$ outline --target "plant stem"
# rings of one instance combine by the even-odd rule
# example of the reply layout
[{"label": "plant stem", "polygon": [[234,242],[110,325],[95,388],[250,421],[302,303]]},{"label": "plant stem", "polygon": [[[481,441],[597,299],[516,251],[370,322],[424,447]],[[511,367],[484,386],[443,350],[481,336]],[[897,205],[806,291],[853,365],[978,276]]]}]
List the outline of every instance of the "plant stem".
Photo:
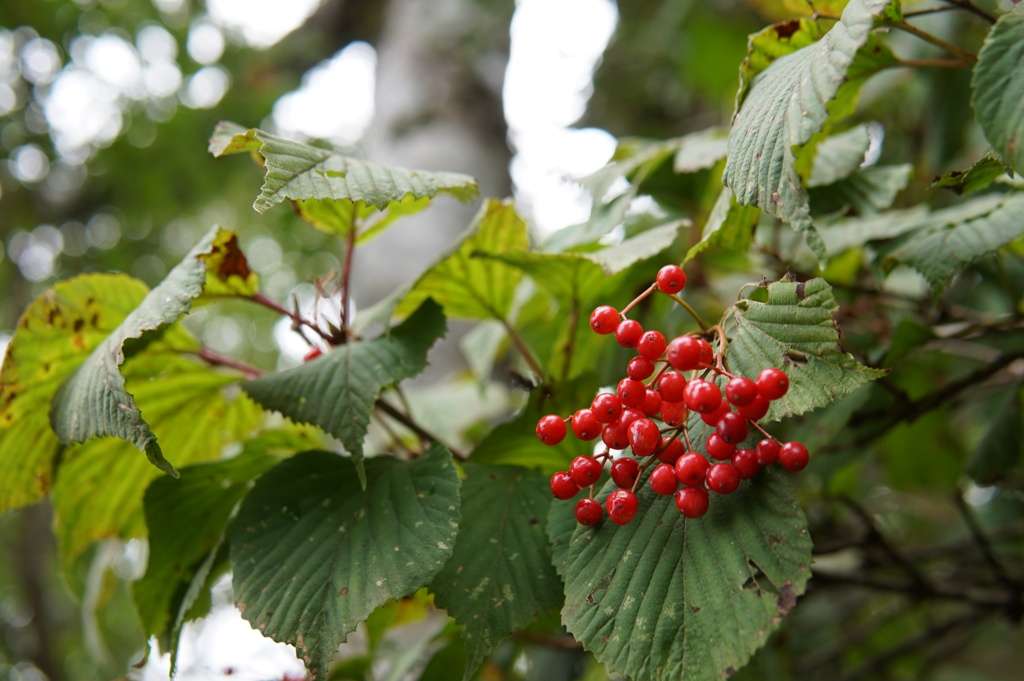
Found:
[{"label": "plant stem", "polygon": [[970,69],[971,67],[969,63],[962,59],[946,59],[936,58],[934,59],[901,59],[893,66],[896,68],[938,68],[961,69]]},{"label": "plant stem", "polygon": [[349,329],[351,325],[351,320],[349,319],[350,309],[350,280],[352,268],[352,263],[357,231],[355,220],[346,238],[346,250],[341,277],[341,290],[340,292],[342,300],[341,319],[342,329],[347,339],[349,336]]},{"label": "plant stem", "polygon": [[505,317],[495,313],[494,315],[505,328],[511,341],[532,371],[543,380],[545,375],[539,363],[528,348],[523,340]]},{"label": "plant stem", "polygon": [[969,65],[973,65],[977,60],[977,55],[929,33],[905,21],[896,24],[892,24],[892,27],[902,30],[943,49],[955,56]]},{"label": "plant stem", "polygon": [[694,309],[694,308],[676,294],[668,294],[673,300],[684,308],[698,324],[703,332],[707,332],[709,328],[708,326]]},{"label": "plant stem", "polygon": [[244,299],[249,300],[268,308],[292,320],[294,326],[297,330],[302,327],[309,328],[322,338],[333,345],[334,342],[330,335],[324,332],[317,326],[304,318],[296,312],[291,311],[285,308],[276,302],[257,292],[250,296],[243,296]]},{"label": "plant stem", "polygon": [[561,380],[565,383],[569,377],[575,342],[575,337],[578,329],[580,306],[578,298],[574,294],[569,314],[569,331],[568,336],[564,350],[564,355]]},{"label": "plant stem", "polygon": [[221,355],[203,346],[196,354],[203,360],[212,365],[229,367],[240,371],[249,380],[261,377],[264,372],[257,368],[229,357]]}]

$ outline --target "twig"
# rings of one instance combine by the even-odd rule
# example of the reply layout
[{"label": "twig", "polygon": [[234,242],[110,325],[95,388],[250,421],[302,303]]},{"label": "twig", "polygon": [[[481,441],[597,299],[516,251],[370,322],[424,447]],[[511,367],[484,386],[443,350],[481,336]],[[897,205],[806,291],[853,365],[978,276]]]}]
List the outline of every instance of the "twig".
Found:
[{"label": "twig", "polygon": [[335,340],[327,333],[322,330],[316,325],[310,322],[297,313],[289,310],[276,302],[257,292],[250,296],[239,296],[246,300],[249,300],[272,310],[291,319],[296,327],[303,326],[310,329],[319,335],[319,336],[333,345]]},{"label": "twig", "polygon": [[220,354],[205,347],[203,347],[195,354],[208,363],[215,366],[224,366],[236,369],[242,373],[246,379],[250,380],[261,377],[264,373],[262,370],[240,361]]},{"label": "twig", "polygon": [[1007,615],[1013,622],[1019,622],[1024,615],[1024,584],[1019,580],[1012,578],[1003,565],[997,558],[989,541],[964,501],[961,495],[957,494],[954,498],[955,503],[962,516],[974,542],[999,582],[1003,584],[1013,595],[1013,601],[1007,604]]},{"label": "twig", "polygon": [[569,377],[572,359],[574,351],[575,339],[579,323],[580,302],[574,292],[573,298],[570,306],[568,335],[563,352],[564,355],[561,380],[566,383]]},{"label": "twig", "polygon": [[935,587],[927,577],[910,561],[890,544],[887,538],[881,533],[870,514],[852,498],[844,496],[840,500],[857,516],[867,529],[869,534],[865,541],[877,545],[892,561],[903,569],[911,578],[923,594],[928,594],[935,591]]},{"label": "twig", "polygon": [[903,20],[902,22],[890,24],[893,28],[902,30],[944,50],[957,57],[972,66],[977,60],[977,55],[973,53],[925,31]]}]

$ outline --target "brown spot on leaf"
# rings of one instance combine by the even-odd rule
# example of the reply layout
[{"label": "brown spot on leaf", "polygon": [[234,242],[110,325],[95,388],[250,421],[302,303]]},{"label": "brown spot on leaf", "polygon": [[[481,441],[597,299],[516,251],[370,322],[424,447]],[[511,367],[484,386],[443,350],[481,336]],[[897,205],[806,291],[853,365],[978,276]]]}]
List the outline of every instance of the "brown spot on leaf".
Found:
[{"label": "brown spot on leaf", "polygon": [[803,300],[805,296],[805,292],[806,284],[805,282],[799,282],[796,286],[795,293],[796,291],[796,296],[798,300]]},{"label": "brown spot on leaf", "polygon": [[536,518],[530,518],[528,522],[529,525],[537,525],[540,521]]},{"label": "brown spot on leaf", "polygon": [[795,19],[783,23],[777,24],[773,28],[780,39],[788,39],[800,29],[800,21]]},{"label": "brown spot on leaf", "polygon": [[237,275],[244,279],[249,277],[251,273],[244,255],[238,245],[236,236],[233,234],[224,246],[226,253],[218,269],[218,276],[222,279],[226,279],[233,275]]},{"label": "brown spot on leaf", "polygon": [[342,587],[339,592],[339,595],[343,595],[342,596],[346,595],[349,591],[348,587]]},{"label": "brown spot on leaf", "polygon": [[80,332],[84,325],[84,319],[79,318],[74,320],[73,325],[73,332]]}]

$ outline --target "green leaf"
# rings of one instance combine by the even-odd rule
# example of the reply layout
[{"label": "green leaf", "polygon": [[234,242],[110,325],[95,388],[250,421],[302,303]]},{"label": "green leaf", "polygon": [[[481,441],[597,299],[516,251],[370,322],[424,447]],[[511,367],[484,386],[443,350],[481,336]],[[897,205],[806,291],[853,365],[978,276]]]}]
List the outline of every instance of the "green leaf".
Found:
[{"label": "green leaf", "polygon": [[[472,200],[477,194],[477,182],[469,176],[457,173],[420,171],[384,166],[275,136],[257,129],[245,129],[233,123],[222,122],[217,126],[208,149],[216,157],[247,151],[257,151],[264,160],[266,171],[261,193],[253,206],[260,214],[286,199],[359,202],[383,210],[393,202],[400,202],[411,196],[415,199],[435,197],[439,193],[447,193],[462,201]],[[342,225],[310,205],[321,225],[340,230]]]},{"label": "green leaf", "polygon": [[[993,204],[993,197],[981,197],[970,205],[966,204],[951,214],[944,211],[934,212],[921,228],[905,234],[881,250],[885,268],[890,269],[899,264],[905,264],[920,272],[928,281],[937,296],[951,277],[965,265],[1004,246],[1024,234],[1024,191],[1001,195]],[[949,214],[961,218],[955,221],[945,219]]]},{"label": "green leaf", "polygon": [[465,678],[470,678],[485,656],[514,630],[526,626],[540,614],[557,609],[562,604],[562,584],[553,567],[545,527],[551,496],[544,476],[536,472],[516,467],[477,466],[470,463],[464,466],[467,475],[461,490],[463,516],[473,520],[462,524],[452,557],[431,585],[438,605],[446,609],[464,629],[462,637],[466,644],[468,659]]},{"label": "green leaf", "polygon": [[753,241],[753,233],[761,214],[760,209],[755,206],[742,206],[738,204],[731,190],[724,186],[709,215],[703,230],[701,240],[690,248],[685,257],[684,262],[692,259],[711,246],[715,246],[732,251],[745,251]]},{"label": "green leaf", "polygon": [[54,459],[60,446],[50,426],[48,415],[50,401],[59,387],[104,339],[145,296],[147,288],[142,282],[121,274],[85,274],[57,284],[33,301],[25,311],[6,350],[0,377],[0,480],[0,512],[30,504],[42,499],[53,484]]},{"label": "green leaf", "polygon": [[514,301],[516,287],[522,277],[519,271],[505,264],[483,256],[527,251],[527,225],[517,214],[511,202],[489,199],[482,207],[469,231],[452,252],[444,256],[417,280],[398,306],[398,315],[408,314],[429,297],[441,304],[447,317],[467,320],[506,319]]},{"label": "green leaf", "polygon": [[145,332],[161,329],[189,311],[193,299],[199,296],[207,279],[208,265],[205,259],[234,240],[234,233],[214,227],[182,260],[90,355],[60,387],[54,396],[50,411],[51,425],[63,444],[83,442],[96,437],[113,436],[123,439],[145,452],[150,462],[165,473],[176,475],[173,466],[164,458],[161,448],[130,393],[124,388],[124,377],[119,368],[125,358],[124,346],[127,340],[141,338]]},{"label": "green leaf", "polygon": [[771,25],[748,37],[747,54],[739,69],[740,86],[736,96],[735,109],[739,110],[749,91],[752,83],[756,76],[764,71],[776,60],[815,43],[825,34],[819,22],[808,19],[794,19]]},{"label": "green leaf", "polygon": [[226,540],[225,531],[239,503],[251,487],[254,479],[277,462],[276,458],[263,454],[244,453],[231,459],[181,468],[181,478],[176,481],[166,477],[157,478],[144,493],[145,518],[149,534],[149,554],[145,576],[133,583],[133,596],[145,633],[157,637],[163,650],[176,651],[178,637],[187,612],[209,576],[212,561]]},{"label": "green leaf", "polygon": [[[611,670],[635,679],[721,679],[743,666],[795,604],[810,575],[811,543],[804,516],[783,474],[769,469],[728,496],[713,495],[708,513],[698,520],[685,519],[669,498],[657,495],[640,481],[638,514],[631,524],[618,527],[609,522],[575,530],[566,557],[565,605],[561,614],[568,630]],[[602,502],[614,487],[609,483],[597,497]]]},{"label": "green leaf", "polygon": [[744,298],[735,303],[731,314],[735,325],[735,334],[729,345],[726,359],[733,373],[754,379],[765,367],[777,367],[789,376],[790,388],[784,397],[772,403],[766,419],[772,421],[799,414],[830,404],[851,393],[863,384],[887,374],[884,370],[872,369],[861,364],[842,348],[833,315],[838,308],[830,287],[824,279],[817,278],[804,282],[779,281],[768,285],[768,295],[766,303]]},{"label": "green leaf", "polygon": [[827,260],[826,249],[811,220],[808,197],[796,168],[797,150],[810,142],[832,116],[838,117],[851,110],[862,81],[886,62],[892,55],[875,42],[865,54],[862,65],[855,66],[855,59],[867,43],[877,15],[887,9],[890,0],[851,0],[841,18],[823,38],[812,44],[776,59],[756,77],[745,98],[738,99],[738,108],[729,140],[728,159],[722,180],[734,191],[737,202],[743,205],[756,205],[804,234],[809,246],[821,263]]},{"label": "green leaf", "polygon": [[998,178],[1004,174],[1012,178],[1013,170],[1002,161],[991,155],[987,155],[965,170],[950,171],[937,178],[929,188],[932,189],[941,187],[950,189],[956,193],[966,195],[988,187]]},{"label": "green leaf", "polygon": [[815,213],[829,213],[852,209],[861,215],[872,215],[887,209],[893,204],[899,192],[906,188],[913,172],[913,167],[910,163],[891,166],[873,166],[858,171],[847,177],[827,186],[815,187],[810,190],[810,203]]},{"label": "green leaf", "polygon": [[242,387],[254,400],[268,409],[277,411],[297,422],[316,425],[339,439],[352,457],[360,480],[364,482],[363,445],[374,405],[384,388],[399,381],[415,376],[425,368],[427,351],[446,331],[445,319],[439,306],[433,300],[426,300],[411,316],[384,336],[369,341],[344,344],[316,359],[289,370],[246,381]]},{"label": "green leaf", "polygon": [[[246,396],[232,396],[227,392],[240,380],[235,376],[212,372],[207,367],[183,357],[154,352],[151,345],[149,351],[130,359],[124,366],[127,385],[146,414],[154,431],[181,465],[218,459],[224,447],[241,439],[262,423],[264,413]],[[54,523],[65,570],[95,541],[108,538],[128,539],[147,535],[143,515],[143,497],[147,486],[161,474],[129,444],[118,439],[103,438],[67,449],[51,494],[56,517]]]},{"label": "green leaf", "polygon": [[966,472],[978,485],[990,486],[1003,480],[1014,466],[1020,462],[1024,453],[1024,428],[1022,428],[1022,411],[1021,388],[1016,384],[1011,390],[1006,391],[995,410],[986,414],[989,426],[967,465]]},{"label": "green leaf", "polygon": [[678,147],[675,154],[673,167],[676,173],[690,173],[714,167],[717,163],[726,157],[728,137],[728,130],[720,127],[714,127],[686,135],[678,139]]},{"label": "green leaf", "polygon": [[813,170],[807,182],[808,188],[828,185],[848,177],[858,170],[864,162],[866,153],[870,145],[870,136],[868,126],[863,123],[844,132],[832,135],[818,144],[814,160]]},{"label": "green leaf", "polygon": [[1024,5],[1018,4],[1000,17],[986,38],[973,69],[971,103],[975,110],[977,120],[995,151],[1017,170],[1024,172]]},{"label": "green leaf", "polygon": [[230,539],[234,594],[243,617],[267,637],[294,645],[315,679],[326,677],[328,666],[339,644],[376,608],[388,600],[409,596],[430,582],[452,555],[459,521],[459,480],[449,453],[436,444],[423,456],[409,463],[378,456],[366,461],[367,487],[361,490],[352,460],[324,451],[307,451],[279,464],[260,477],[240,508]]}]

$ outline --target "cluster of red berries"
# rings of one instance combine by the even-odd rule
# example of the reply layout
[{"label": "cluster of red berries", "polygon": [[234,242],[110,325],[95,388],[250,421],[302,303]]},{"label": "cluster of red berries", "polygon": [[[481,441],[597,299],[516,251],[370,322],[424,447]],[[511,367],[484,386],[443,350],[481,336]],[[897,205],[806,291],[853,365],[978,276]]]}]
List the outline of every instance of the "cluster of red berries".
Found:
[{"label": "cluster of red berries", "polygon": [[[633,520],[638,507],[635,491],[643,472],[653,467],[647,479],[650,488],[659,495],[674,496],[677,509],[687,518],[703,517],[710,505],[709,491],[725,495],[736,491],[741,480],[754,478],[762,467],[776,463],[790,471],[799,471],[808,464],[808,450],[800,442],[779,442],[756,422],[767,414],[771,401],[784,397],[790,385],[787,374],[776,368],[766,368],[754,379],[730,374],[724,363],[724,334],[716,326],[697,335],[682,335],[668,342],[660,331],[643,329],[640,323],[625,316],[628,310],[655,290],[676,298],[687,282],[683,269],[671,264],[660,269],[656,282],[621,312],[608,305],[596,308],[589,319],[592,329],[600,334],[613,334],[620,346],[637,349],[614,393],[599,393],[588,408],[579,409],[569,419],[554,414],[541,417],[535,430],[543,443],[554,446],[563,440],[569,428],[582,441],[601,439],[604,447],[593,456],[575,457],[568,471],[555,472],[549,483],[556,499],[571,499],[586,487],[591,493],[576,502],[575,517],[583,525],[597,524],[606,512],[613,523],[624,526]],[[710,431],[704,440],[705,455],[695,451],[689,425],[689,411],[696,412]],[[594,497],[596,485],[609,461],[611,479],[617,487],[602,506]],[[702,334],[718,332],[723,346],[717,356]],[[753,448],[739,448],[748,438],[752,427],[764,436]],[[623,450],[617,458],[612,451],[629,449],[632,457]]]}]

